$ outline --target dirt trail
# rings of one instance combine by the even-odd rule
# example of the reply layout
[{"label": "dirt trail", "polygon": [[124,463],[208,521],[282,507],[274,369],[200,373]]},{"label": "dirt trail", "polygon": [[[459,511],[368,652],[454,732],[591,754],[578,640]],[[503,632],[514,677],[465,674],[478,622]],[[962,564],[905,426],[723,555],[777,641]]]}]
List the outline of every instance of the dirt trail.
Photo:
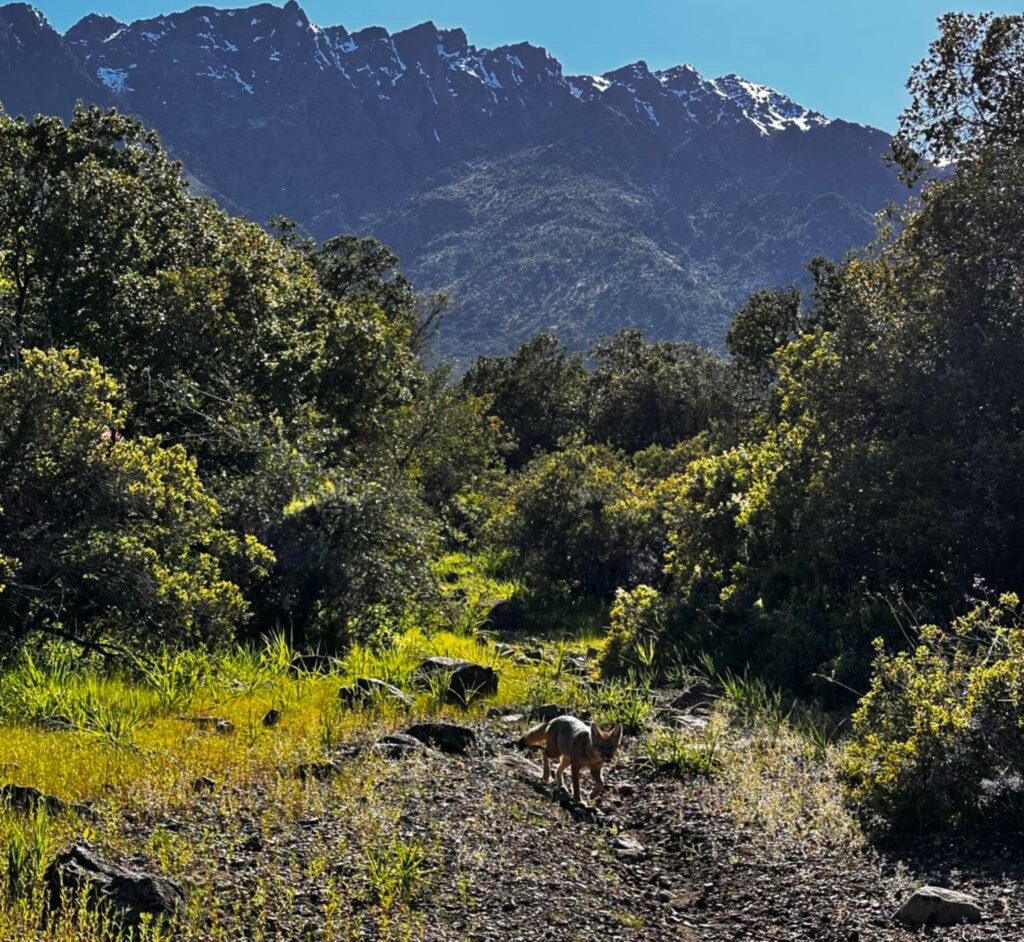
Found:
[{"label": "dirt trail", "polygon": [[[681,942],[860,942],[919,938],[891,922],[891,914],[908,891],[928,879],[975,893],[987,914],[983,924],[942,930],[933,936],[947,940],[1022,939],[1020,856],[1013,848],[935,846],[911,861],[871,852],[807,850],[797,839],[768,846],[756,832],[741,827],[707,797],[713,785],[652,776],[638,760],[633,743],[611,766],[597,812],[585,812],[541,785],[539,768],[508,744],[509,730],[494,722],[479,730],[482,749],[460,757],[434,752],[391,759],[359,754],[340,763],[354,774],[373,776],[372,797],[351,798],[343,779],[300,786],[323,791],[323,811],[268,830],[263,822],[266,798],[260,794],[237,796],[245,814],[230,813],[214,799],[200,803],[175,826],[181,838],[223,830],[223,844],[200,879],[213,884],[219,897],[247,905],[257,888],[274,880],[291,884],[287,906],[272,898],[259,923],[266,939],[322,939],[331,884],[342,889],[338,923],[348,928],[336,938],[411,939],[426,942],[549,942],[553,940],[675,940]],[[428,887],[399,922],[385,929],[365,890],[366,823],[357,808],[381,819],[380,833],[431,847],[434,869]],[[237,938],[253,938],[251,923]]]}]

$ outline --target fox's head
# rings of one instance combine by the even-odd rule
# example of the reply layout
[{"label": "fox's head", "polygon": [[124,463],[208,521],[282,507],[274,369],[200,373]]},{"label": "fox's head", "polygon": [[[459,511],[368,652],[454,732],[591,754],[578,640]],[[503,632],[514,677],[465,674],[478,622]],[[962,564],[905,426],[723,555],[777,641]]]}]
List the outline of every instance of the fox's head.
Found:
[{"label": "fox's head", "polygon": [[596,723],[591,723],[591,737],[594,748],[601,754],[605,761],[611,760],[620,745],[623,734],[622,724],[618,724],[615,728],[608,732],[603,732]]}]

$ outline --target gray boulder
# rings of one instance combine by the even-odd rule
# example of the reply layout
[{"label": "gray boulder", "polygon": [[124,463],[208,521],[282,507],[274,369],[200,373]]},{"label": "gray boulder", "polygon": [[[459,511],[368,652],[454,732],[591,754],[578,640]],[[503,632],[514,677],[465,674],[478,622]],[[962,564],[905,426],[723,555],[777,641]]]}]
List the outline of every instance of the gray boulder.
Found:
[{"label": "gray boulder", "polygon": [[894,920],[908,926],[940,925],[945,926],[966,922],[977,923],[982,919],[981,909],[971,896],[954,890],[931,886],[923,886],[914,892],[893,916]]},{"label": "gray boulder", "polygon": [[351,684],[340,688],[338,696],[341,703],[347,706],[355,706],[369,699],[376,699],[384,701],[389,701],[409,709],[414,704],[411,698],[397,687],[376,678],[358,678]]},{"label": "gray boulder", "polygon": [[421,663],[415,675],[415,683],[422,688],[428,689],[436,678],[446,675],[450,677],[447,700],[465,705],[478,698],[497,695],[499,676],[492,668],[466,660],[440,656],[428,658]]},{"label": "gray boulder", "polygon": [[74,844],[59,855],[48,868],[45,875],[48,905],[56,908],[62,899],[66,902],[85,899],[88,905],[94,905],[108,911],[116,921],[129,928],[137,927],[146,915],[158,919],[173,919],[185,905],[185,894],[181,885],[162,876],[128,869],[106,861],[87,845]]},{"label": "gray boulder", "polygon": [[525,628],[527,621],[526,605],[520,600],[514,598],[498,602],[491,608],[485,618],[485,624],[488,629],[501,633],[513,633],[521,631]]},{"label": "gray boulder", "polygon": [[406,730],[406,734],[427,745],[449,754],[464,754],[476,745],[476,734],[471,728],[455,724],[436,722],[428,722],[413,725]]}]

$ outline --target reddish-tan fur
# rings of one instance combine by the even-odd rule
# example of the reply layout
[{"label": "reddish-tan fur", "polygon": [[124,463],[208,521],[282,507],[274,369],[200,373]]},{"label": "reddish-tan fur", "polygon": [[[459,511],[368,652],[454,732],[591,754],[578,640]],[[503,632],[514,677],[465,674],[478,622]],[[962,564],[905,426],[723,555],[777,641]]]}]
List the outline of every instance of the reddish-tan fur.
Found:
[{"label": "reddish-tan fur", "polygon": [[595,783],[589,799],[593,802],[605,787],[601,774],[602,765],[613,757],[621,741],[623,732],[621,724],[608,733],[602,731],[596,723],[588,724],[572,716],[560,716],[529,731],[520,740],[520,746],[534,746],[545,745],[543,782],[547,783],[551,776],[551,759],[559,759],[559,764],[554,776],[557,785],[564,787],[564,773],[567,766],[571,769],[572,792],[575,801],[580,802],[580,771],[585,768],[589,769]]}]

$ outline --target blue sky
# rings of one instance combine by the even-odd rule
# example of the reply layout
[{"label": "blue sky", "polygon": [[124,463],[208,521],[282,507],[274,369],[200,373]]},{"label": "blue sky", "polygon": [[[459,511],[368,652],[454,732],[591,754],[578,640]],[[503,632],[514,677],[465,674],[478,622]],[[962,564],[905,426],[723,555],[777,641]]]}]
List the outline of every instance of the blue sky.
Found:
[{"label": "blue sky", "polygon": [[[600,73],[643,58],[655,69],[688,62],[710,77],[731,71],[783,91],[804,105],[826,113],[892,130],[905,101],[904,83],[911,66],[922,57],[935,33],[935,18],[948,9],[1020,13],[1020,3],[919,0],[407,0],[368,0],[299,0],[311,19],[323,25],[340,23],[351,30],[378,24],[394,31],[431,19],[440,26],[462,26],[476,46],[491,46],[524,40],[547,47],[570,73]],[[191,0],[32,0],[61,31],[88,12],[104,12],[128,21],[193,6]],[[228,8],[249,5],[237,1],[211,5]]]}]

